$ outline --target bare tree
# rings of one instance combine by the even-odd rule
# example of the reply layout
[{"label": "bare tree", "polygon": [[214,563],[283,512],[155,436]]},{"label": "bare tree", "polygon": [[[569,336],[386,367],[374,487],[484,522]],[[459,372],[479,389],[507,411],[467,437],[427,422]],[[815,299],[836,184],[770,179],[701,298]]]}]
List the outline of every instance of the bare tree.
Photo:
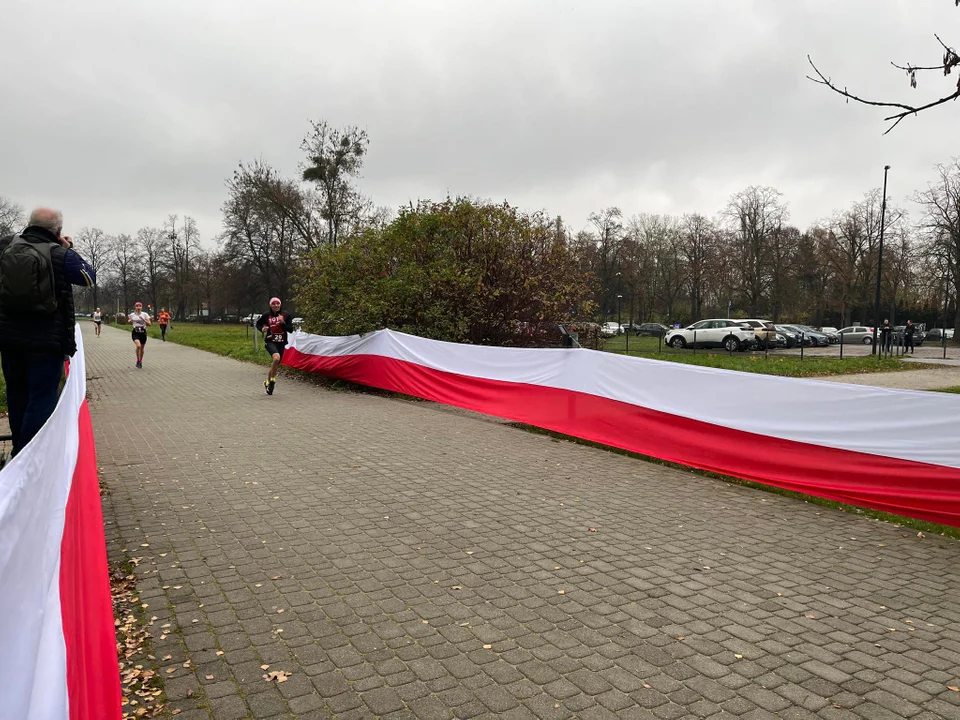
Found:
[{"label": "bare tree", "polygon": [[326,121],[311,122],[311,130],[300,146],[307,153],[308,163],[303,167],[302,179],[315,183],[320,196],[321,216],[327,224],[327,242],[335,248],[347,225],[358,224],[366,202],[351,183],[351,179],[358,177],[369,143],[367,132],[352,126],[341,129],[333,128]]},{"label": "bare tree", "polygon": [[186,316],[186,308],[192,280],[195,258],[201,251],[198,232],[195,220],[188,216],[184,217],[182,227],[177,225],[178,219],[176,215],[170,215],[165,230],[169,241],[166,266],[171,278],[176,306],[175,320],[184,320]]},{"label": "bare tree", "polygon": [[782,322],[782,315],[790,299],[796,293],[796,276],[793,265],[797,254],[800,237],[800,233],[798,229],[792,226],[780,226],[772,234],[770,244],[770,311],[771,319],[775,322]]},{"label": "bare tree", "polygon": [[622,290],[618,287],[617,276],[621,264],[620,249],[623,238],[622,227],[622,211],[616,207],[608,207],[598,213],[592,213],[588,219],[597,232],[593,239],[594,249],[594,265],[592,269],[599,281],[597,303],[605,319],[615,306],[616,295]]},{"label": "bare tree", "polygon": [[229,195],[222,207],[224,229],[224,250],[230,259],[248,259],[257,270],[263,286],[285,298],[289,295],[295,265],[303,253],[316,246],[317,233],[309,196],[293,182],[282,178],[272,169],[259,161],[249,165],[241,165],[227,183]]},{"label": "bare tree", "polygon": [[[927,237],[928,253],[943,260],[943,270],[951,279],[949,292],[955,300],[960,294],[960,214],[960,158],[956,158],[950,163],[937,166],[938,178],[914,198],[922,206],[924,215],[920,225]],[[954,320],[954,327],[960,326],[960,305],[958,305],[957,314]],[[960,343],[960,338],[955,336],[954,343]]]},{"label": "bare tree", "polygon": [[129,235],[121,234],[111,239],[110,244],[112,267],[116,274],[125,313],[129,313],[131,306],[131,296],[139,290],[142,284],[143,272],[142,256],[139,247]]},{"label": "bare tree", "polygon": [[137,234],[137,242],[142,251],[145,288],[155,312],[159,312],[161,295],[168,283],[167,281],[166,264],[170,255],[170,239],[167,232],[159,228],[141,228]]},{"label": "bare tree", "polygon": [[105,281],[100,277],[106,269],[112,265],[112,250],[110,244],[110,239],[101,229],[85,227],[80,230],[75,239],[75,245],[78,252],[90,265],[97,276],[97,282],[92,289],[94,307],[98,307],[100,303],[99,294],[99,286]]},{"label": "bare tree", "polygon": [[26,218],[24,210],[22,206],[0,196],[0,238],[10,235],[22,228]]},{"label": "bare tree", "polygon": [[[895,111],[884,119],[892,123],[883,134],[888,133],[907,117],[960,98],[960,80],[952,86],[951,93],[920,104],[913,104],[901,102],[880,101],[863,98],[848,91],[846,87],[841,87],[819,70],[808,54],[808,61],[816,76],[807,76],[811,81],[825,86],[847,99],[861,104],[891,109]],[[911,88],[916,89],[918,85],[917,80],[917,73],[932,71],[940,72],[945,76],[951,75],[952,70],[960,65],[960,58],[955,49],[949,46],[935,32],[934,36],[943,51],[942,59],[939,64],[923,65],[890,63],[894,68],[907,74]],[[960,6],[960,0],[955,0],[955,6]]]},{"label": "bare tree", "polygon": [[735,256],[739,269],[741,288],[751,315],[756,316],[761,312],[763,299],[769,295],[769,284],[772,274],[774,255],[772,248],[774,238],[781,230],[788,217],[787,209],[780,192],[769,186],[752,186],[732,196],[725,212],[731,226]]},{"label": "bare tree", "polygon": [[679,237],[679,248],[686,267],[686,279],[690,295],[691,315],[693,319],[701,318],[706,290],[708,266],[716,247],[717,230],[707,218],[699,214],[684,215],[681,221]]}]

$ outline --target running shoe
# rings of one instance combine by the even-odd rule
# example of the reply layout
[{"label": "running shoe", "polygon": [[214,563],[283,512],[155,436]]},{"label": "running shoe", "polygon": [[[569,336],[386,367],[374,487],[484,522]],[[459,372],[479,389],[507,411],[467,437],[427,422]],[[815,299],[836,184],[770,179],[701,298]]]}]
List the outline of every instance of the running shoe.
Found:
[{"label": "running shoe", "polygon": [[265,393],[268,395],[272,395],[273,389],[273,388],[272,384],[267,382],[268,381],[264,381],[264,382]]},{"label": "running shoe", "polygon": [[275,378],[271,378],[269,382],[269,386],[268,393],[272,395],[273,393],[276,381]]}]

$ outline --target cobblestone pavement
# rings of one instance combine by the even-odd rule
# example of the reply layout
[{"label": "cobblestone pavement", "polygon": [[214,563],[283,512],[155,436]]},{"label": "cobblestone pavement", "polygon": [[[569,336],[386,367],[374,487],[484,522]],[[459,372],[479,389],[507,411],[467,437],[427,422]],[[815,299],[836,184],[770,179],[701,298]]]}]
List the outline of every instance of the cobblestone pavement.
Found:
[{"label": "cobblestone pavement", "polygon": [[[960,543],[917,532],[517,429],[491,419],[432,404],[323,389],[281,377],[275,397],[263,395],[261,368],[151,339],[142,370],[136,370],[129,334],[106,327],[101,338],[85,337],[100,464],[109,489],[105,510],[110,550],[137,556],[141,598],[154,622],[156,660],[178,720],[258,718],[821,718],[960,718]],[[263,680],[273,670],[291,673],[283,684]]]}]

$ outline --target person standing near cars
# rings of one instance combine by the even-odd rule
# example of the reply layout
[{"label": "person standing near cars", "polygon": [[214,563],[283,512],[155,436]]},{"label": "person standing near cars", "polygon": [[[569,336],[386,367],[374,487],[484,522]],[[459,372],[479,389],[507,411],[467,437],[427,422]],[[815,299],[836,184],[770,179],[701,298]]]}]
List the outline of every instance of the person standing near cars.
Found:
[{"label": "person standing near cars", "polygon": [[168,327],[170,320],[170,314],[162,307],[158,317],[158,323],[160,327],[162,341],[165,342]]},{"label": "person standing near cars", "polygon": [[291,315],[281,311],[281,300],[274,296],[270,301],[270,311],[259,318],[256,323],[257,330],[264,334],[265,348],[272,358],[271,365],[264,386],[267,395],[272,395],[274,391],[277,373],[287,342],[287,335],[294,330]]},{"label": "person standing near cars", "polygon": [[136,353],[136,368],[141,369],[145,345],[147,341],[147,327],[152,324],[150,315],[142,311],[142,302],[135,302],[135,312],[128,315],[132,326],[132,339],[135,345]]},{"label": "person standing near cars", "polygon": [[914,337],[916,329],[911,320],[908,320],[904,329],[904,355],[909,348],[910,355],[914,353]]},{"label": "person standing near cars", "polygon": [[96,282],[96,272],[72,248],[72,238],[62,235],[63,218],[61,212],[47,208],[38,208],[31,213],[27,228],[21,233],[0,240],[0,361],[7,391],[8,418],[12,436],[12,456],[18,454],[41,429],[56,407],[65,358],[73,356],[77,349],[75,337],[76,320],[72,285],[91,286]]},{"label": "person standing near cars", "polygon": [[883,324],[880,330],[880,348],[882,353],[889,353],[892,349],[892,327],[890,326],[889,319],[884,319]]}]

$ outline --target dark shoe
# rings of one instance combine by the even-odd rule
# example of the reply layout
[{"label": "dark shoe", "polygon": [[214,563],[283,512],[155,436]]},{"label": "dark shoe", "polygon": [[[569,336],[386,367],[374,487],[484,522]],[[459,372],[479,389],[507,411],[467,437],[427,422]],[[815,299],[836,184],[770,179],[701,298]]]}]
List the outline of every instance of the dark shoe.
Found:
[{"label": "dark shoe", "polygon": [[265,381],[264,382],[265,393],[268,395],[272,395],[273,393],[273,387],[272,383],[267,383],[269,382]]},{"label": "dark shoe", "polygon": [[274,391],[275,385],[275,379],[274,381],[273,379],[269,381],[268,388],[268,394],[272,395]]},{"label": "dark shoe", "polygon": [[142,362],[138,360],[136,363],[136,367],[139,369],[142,368]]}]

